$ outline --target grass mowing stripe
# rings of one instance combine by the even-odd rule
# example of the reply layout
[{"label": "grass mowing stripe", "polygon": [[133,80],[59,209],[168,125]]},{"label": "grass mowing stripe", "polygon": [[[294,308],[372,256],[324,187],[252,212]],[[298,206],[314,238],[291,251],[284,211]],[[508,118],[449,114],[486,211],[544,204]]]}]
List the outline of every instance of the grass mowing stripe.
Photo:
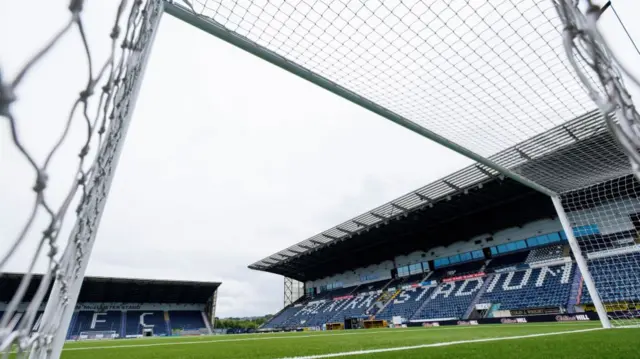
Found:
[{"label": "grass mowing stripe", "polygon": [[579,333],[601,330],[603,328],[592,328],[588,329],[570,330],[565,331],[534,334],[504,337],[477,339],[435,343],[410,346],[396,347],[365,350],[315,355],[306,356],[288,357],[280,358],[283,359],[318,359],[348,356],[352,356],[370,354],[420,349],[424,348],[450,346],[464,344],[488,342],[509,340],[522,339],[568,334]]},{"label": "grass mowing stripe", "polygon": [[[325,333],[298,335],[284,335],[261,337],[258,336],[246,338],[220,339],[218,340],[194,340],[179,342],[166,342],[135,344],[130,344],[80,347],[65,347],[62,351],[71,351],[109,349],[136,348],[179,345],[222,343],[249,341],[271,340],[296,339],[324,337],[332,337],[352,335],[365,335],[391,333],[397,333],[410,332],[420,330],[435,330],[439,331],[448,330],[464,330],[476,328],[504,328],[504,325],[487,325],[485,326],[464,326],[448,327],[426,328],[390,329],[381,330],[363,331],[336,333]],[[570,326],[582,326],[586,323],[557,323],[552,324],[532,324],[518,325],[518,327],[547,327]]]},{"label": "grass mowing stripe", "polygon": [[[70,348],[65,348],[62,350],[69,351],[102,349],[132,348],[161,346],[180,345],[199,344],[222,343],[248,341],[270,340],[285,339],[295,339],[310,338],[330,336],[358,335],[382,333],[392,332],[390,331],[372,331],[370,332],[351,332],[347,333],[325,334],[306,335],[288,336],[264,337],[241,338],[214,340],[189,341],[181,342],[169,342],[161,343],[139,344],[106,346],[105,346]],[[403,332],[408,330],[398,330],[397,332]]]}]

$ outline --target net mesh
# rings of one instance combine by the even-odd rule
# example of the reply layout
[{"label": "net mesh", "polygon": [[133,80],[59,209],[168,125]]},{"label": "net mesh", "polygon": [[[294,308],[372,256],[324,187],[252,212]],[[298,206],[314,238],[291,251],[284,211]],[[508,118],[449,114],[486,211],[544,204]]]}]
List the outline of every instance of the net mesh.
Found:
[{"label": "net mesh", "polygon": [[492,155],[583,114],[595,107],[568,65],[562,45],[561,25],[552,2],[491,1],[472,5],[463,0],[423,2],[417,1],[232,1],[200,1],[193,3],[193,11],[309,70],[455,142],[484,156]]},{"label": "net mesh", "polygon": [[[621,83],[606,66],[594,65],[592,55],[603,56],[599,64],[607,64],[607,50],[592,30],[585,52],[571,50],[568,62],[562,28],[579,14],[571,2],[540,2],[508,1],[472,2],[457,0],[424,2],[416,1],[303,0],[287,1],[223,1],[201,0],[173,4],[207,21],[387,109],[508,169],[563,195],[564,203],[598,285],[607,303],[627,305],[625,314],[611,317],[630,320],[635,299],[624,294],[638,274],[635,244],[627,238],[635,236],[636,182],[629,174],[627,155],[634,158],[637,113]],[[33,206],[28,219],[4,252],[0,253],[0,273],[30,233],[41,232],[37,248],[27,264],[27,272],[0,322],[0,351],[15,349],[21,352],[47,349],[69,312],[79,287],[138,90],[144,65],[163,6],[162,0],[119,1],[111,37],[110,55],[101,62],[92,56],[92,48],[85,34],[82,0],[70,0],[70,18],[53,37],[13,75],[0,71],[0,113],[14,148],[33,171]],[[76,33],[84,49],[90,73],[53,145],[43,158],[36,158],[24,143],[12,106],[26,76],[71,33]],[[77,145],[78,162],[66,196],[54,204],[47,195],[52,163],[72,127],[81,127],[87,136]],[[45,274],[21,322],[14,327],[8,325],[25,295],[36,261],[44,257],[47,262]],[[78,216],[70,240],[61,252],[60,227],[72,208]],[[56,282],[46,311],[36,333],[31,332],[37,313],[54,278]],[[605,106],[594,94],[608,94],[611,87],[620,90],[614,106]],[[48,218],[46,226],[36,229],[34,218],[41,214]],[[493,176],[496,171],[478,166],[479,176]],[[607,133],[607,124],[623,145],[624,152]],[[582,228],[597,228],[598,233],[580,237]],[[456,188],[464,188],[466,184],[450,183]],[[623,263],[621,270],[615,270],[614,263]],[[622,270],[626,276],[611,277]]]},{"label": "net mesh", "polygon": [[[303,1],[231,1],[198,0],[194,2],[175,2],[194,16],[312,73],[444,138],[544,187],[551,192],[562,192],[599,183],[629,173],[628,162],[607,132],[607,128],[582,79],[575,75],[575,68],[579,69],[589,83],[598,84],[598,75],[582,57],[568,62],[564,46],[563,23],[553,1],[539,2],[510,1],[470,2],[463,0],[423,2],[417,1],[353,1],[337,0]],[[597,157],[601,168],[574,159],[581,156]],[[602,86],[592,86],[602,92]]]},{"label": "net mesh", "polygon": [[[564,194],[563,203],[581,251],[585,258],[596,288],[611,320],[613,325],[620,326],[640,325],[640,243],[640,214],[639,185],[635,177],[629,175],[625,177],[580,190]],[[578,302],[588,310],[594,310],[593,296],[583,284],[582,295]]]},{"label": "net mesh", "polygon": [[[590,186],[566,192],[562,195],[563,203],[581,252],[574,254],[584,256],[599,296],[610,319],[615,326],[636,326],[640,324],[640,231],[640,202],[638,198],[638,181],[640,170],[640,157],[638,150],[640,143],[640,117],[623,82],[623,73],[637,85],[639,81],[618,62],[596,26],[605,9],[589,1],[583,13],[576,2],[558,0],[555,4],[564,26],[564,44],[569,60],[590,96],[597,105],[609,129],[620,148],[616,161],[619,165],[626,156],[631,163],[632,175],[622,176]],[[598,147],[580,155],[579,159],[588,165],[597,169],[606,165],[615,144],[609,144],[612,150],[604,151],[607,155],[600,157],[594,153],[603,149]],[[587,289],[579,300],[593,311],[594,296]]]},{"label": "net mesh", "polygon": [[[616,61],[616,57],[602,37],[596,25],[606,8],[612,7],[610,2],[602,8],[589,0],[585,15],[579,8],[577,2],[563,1],[557,1],[556,6],[561,19],[565,26],[564,37],[564,46],[571,64],[593,100],[597,105],[605,118],[610,129],[629,158],[635,175],[640,179],[640,154],[638,150],[640,146],[640,115],[637,111],[623,81],[623,75],[632,81],[636,86],[640,86],[638,79],[621,63]],[[615,17],[620,21],[616,12]],[[615,117],[618,121],[614,121],[614,113]],[[626,28],[622,25],[626,33]]]},{"label": "net mesh", "polygon": [[[45,357],[51,354],[49,350],[56,334],[66,334],[66,328],[75,304],[95,235],[141,80],[141,76],[158,20],[162,12],[162,2],[157,0],[128,2],[124,0],[114,4],[111,32],[103,34],[110,39],[107,58],[96,58],[86,32],[91,25],[84,21],[84,0],[72,0],[67,3],[69,16],[58,32],[21,66],[15,74],[0,73],[0,130],[6,131],[19,160],[30,167],[35,182],[14,190],[32,190],[32,206],[25,222],[12,240],[0,250],[0,275],[6,271],[7,265],[29,238],[37,237],[37,245],[30,258],[19,260],[27,271],[0,319],[0,352],[17,351],[17,356]],[[60,44],[71,36],[81,42],[88,72],[85,84],[72,104],[62,127],[50,136],[56,137],[54,144],[42,157],[27,145],[29,140],[20,129],[29,119],[17,116],[12,109],[26,77],[50,55],[58,50]],[[77,158],[74,172],[59,174],[54,164],[61,147],[66,145],[75,146]],[[48,185],[55,173],[68,180],[64,196],[50,193]],[[35,291],[29,290],[36,264],[41,261],[46,262],[43,278]],[[71,219],[74,211],[77,217],[67,245],[60,236],[63,222]],[[36,318],[48,294],[49,298],[46,310],[39,325],[34,329]],[[18,323],[12,322],[22,302],[30,303]],[[86,135],[78,141],[70,135],[75,128]],[[27,99],[38,104],[43,99]],[[4,48],[2,52],[12,52],[10,48]],[[54,280],[55,284],[49,296],[49,291]],[[45,221],[37,221],[44,216]]]},{"label": "net mesh", "polygon": [[305,295],[305,288],[304,283],[298,281],[290,278],[284,277],[284,307],[285,307],[294,303],[300,298]]},{"label": "net mesh", "polygon": [[[627,135],[640,133],[628,122],[638,117],[602,39],[593,32],[571,31],[571,23],[594,25],[581,20],[577,1],[497,1],[471,2],[463,0],[433,1],[351,1],[347,0],[287,1],[231,1],[197,0],[174,3],[194,17],[224,31],[213,32],[221,38],[234,36],[250,46],[299,66],[338,87],[381,106],[399,116],[490,160],[491,167],[501,167],[547,189],[547,193],[561,194],[573,226],[580,228],[588,223],[608,228],[602,232],[613,236],[615,226],[604,226],[605,222],[619,222],[621,228],[629,226],[627,215],[635,210],[635,194],[613,185],[606,194],[599,192],[602,186],[623,181],[635,189],[636,181],[629,177],[629,142],[638,147],[633,136],[620,140],[621,128]],[[598,285],[604,290],[607,280],[596,259],[588,258]],[[478,176],[493,176],[497,171],[478,165]],[[582,207],[601,206],[603,211],[591,211],[590,218],[584,218]],[[632,276],[638,275],[636,266],[625,265],[623,269]],[[613,284],[620,289],[627,285],[626,279],[620,279]],[[619,217],[606,216],[613,207],[619,210]],[[604,107],[602,99],[613,99],[619,101]],[[465,189],[466,183],[450,183],[455,188]],[[612,88],[619,92],[608,98]],[[581,245],[586,246],[585,239],[579,236]],[[572,41],[576,36],[583,41]]]}]

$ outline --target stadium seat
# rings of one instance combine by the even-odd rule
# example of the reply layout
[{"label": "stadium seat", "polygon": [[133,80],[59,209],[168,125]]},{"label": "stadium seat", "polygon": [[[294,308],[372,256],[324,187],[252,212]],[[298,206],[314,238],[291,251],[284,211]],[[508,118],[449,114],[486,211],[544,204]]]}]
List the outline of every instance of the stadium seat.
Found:
[{"label": "stadium seat", "polygon": [[375,291],[383,289],[387,284],[390,280],[388,278],[387,280],[379,281],[360,285],[357,289],[358,292],[365,291]]},{"label": "stadium seat", "polygon": [[524,263],[529,263],[544,262],[556,260],[562,258],[563,250],[563,245],[555,245],[547,247],[538,248],[531,250]]},{"label": "stadium seat", "polygon": [[479,272],[484,266],[485,262],[484,260],[480,261],[477,261],[465,263],[455,266],[450,266],[442,268],[436,269],[429,279],[438,280],[444,278]]},{"label": "stadium seat", "polygon": [[487,270],[493,270],[510,266],[516,265],[524,262],[527,258],[529,254],[529,251],[523,251],[495,257],[491,259],[491,260],[487,266]]},{"label": "stadium seat", "polygon": [[[338,302],[342,304],[346,303],[347,299],[337,301],[333,301],[325,299],[317,299],[315,298],[301,307],[295,314],[291,316],[283,323],[283,327],[288,328],[295,328],[305,326],[318,326],[325,323],[315,324],[319,321],[312,321],[311,319],[318,316],[331,303]],[[334,314],[334,313],[328,316],[327,321]]]},{"label": "stadium seat", "polygon": [[412,319],[416,320],[453,318],[457,319],[462,317],[484,283],[484,278],[475,278],[461,281],[442,283],[432,291],[423,304],[414,315]]},{"label": "stadium seat", "polygon": [[416,283],[420,281],[421,279],[425,277],[425,273],[420,273],[402,277],[398,277],[389,283],[388,287],[396,287],[412,283]]},{"label": "stadium seat", "polygon": [[348,318],[359,317],[363,316],[366,310],[373,305],[377,298],[381,295],[381,291],[374,291],[370,292],[363,292],[359,293],[350,300],[345,304],[336,312],[334,316],[329,319],[332,322],[342,322]]},{"label": "stadium seat", "polygon": [[262,328],[293,328],[305,326],[306,327],[318,327],[330,322],[342,322],[345,318],[363,316],[365,315],[366,310],[373,306],[376,301],[380,296],[382,292],[381,288],[387,284],[389,280],[376,282],[347,288],[343,288],[319,294],[311,300],[301,305],[289,307],[280,313]]},{"label": "stadium seat", "polygon": [[[332,310],[328,304],[324,309],[310,318],[307,323],[311,327],[319,327],[331,321],[331,318],[336,314],[337,310]],[[340,306],[344,306],[348,300],[343,300],[336,303]]]},{"label": "stadium seat", "polygon": [[294,305],[290,305],[275,316],[268,322],[261,327],[267,329],[274,328],[285,328],[284,324],[297,312],[302,308]]},{"label": "stadium seat", "polygon": [[483,303],[500,304],[500,309],[508,310],[549,307],[566,307],[569,300],[572,276],[575,266],[572,262],[563,265],[547,266],[519,271],[515,271],[495,274],[487,289],[479,301]]},{"label": "stadium seat", "polygon": [[168,335],[168,334],[165,316],[163,311],[128,311],[126,314],[126,335],[143,335],[145,328],[152,329],[154,335],[158,336]]},{"label": "stadium seat", "polygon": [[[588,261],[589,269],[597,288],[603,302],[608,303],[622,301],[640,301],[640,253],[636,253],[619,254],[615,256],[595,259]],[[581,303],[591,304],[593,302],[587,288],[583,284]],[[624,282],[624,286],[619,284]]]},{"label": "stadium seat", "polygon": [[69,332],[69,336],[72,337],[79,335],[80,332],[103,331],[115,331],[121,335],[122,311],[108,311],[104,312],[92,311],[79,311],[76,315]]},{"label": "stadium seat", "polygon": [[375,315],[376,319],[381,319],[390,320],[395,316],[400,316],[407,319],[411,318],[414,314],[433,291],[435,287],[413,287],[399,291],[389,303],[380,312]]},{"label": "stadium seat", "polygon": [[206,325],[203,319],[202,312],[198,311],[169,311],[169,315],[170,323],[172,331],[188,331],[193,330],[206,329]]},{"label": "stadium seat", "polygon": [[583,252],[590,253],[596,252],[608,249],[620,248],[636,244],[635,243],[635,238],[637,234],[635,230],[630,230],[607,234],[591,234],[578,237],[578,242]]}]

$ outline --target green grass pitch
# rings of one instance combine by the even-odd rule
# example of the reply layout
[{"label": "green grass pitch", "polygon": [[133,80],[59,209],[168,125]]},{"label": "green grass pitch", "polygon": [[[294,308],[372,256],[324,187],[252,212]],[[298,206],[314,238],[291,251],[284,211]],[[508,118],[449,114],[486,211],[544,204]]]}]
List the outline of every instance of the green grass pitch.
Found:
[{"label": "green grass pitch", "polygon": [[310,332],[189,337],[176,337],[67,343],[62,355],[63,359],[86,358],[148,359],[179,358],[198,359],[233,358],[237,359],[286,358],[455,358],[581,358],[640,358],[640,328],[599,330],[599,322],[582,323],[554,323],[436,327],[432,328],[384,329],[325,332]]}]

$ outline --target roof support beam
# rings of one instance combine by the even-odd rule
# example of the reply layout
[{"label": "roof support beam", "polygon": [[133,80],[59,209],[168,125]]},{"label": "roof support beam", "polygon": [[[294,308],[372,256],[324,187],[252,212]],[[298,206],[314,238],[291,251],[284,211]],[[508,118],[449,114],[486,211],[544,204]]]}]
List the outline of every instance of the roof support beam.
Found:
[{"label": "roof support beam", "polygon": [[388,218],[388,217],[372,212],[370,212],[371,215],[379,219],[383,220],[387,220]]},{"label": "roof support beam", "polygon": [[298,267],[299,266],[285,262],[282,262],[278,264],[278,267],[283,268],[287,268],[295,271],[296,269],[297,271]]},{"label": "roof support beam", "polygon": [[495,176],[496,175],[492,173],[483,167],[479,165],[474,166],[481,172],[486,175],[486,176],[490,178]]},{"label": "roof support beam", "polygon": [[322,237],[323,236],[330,239],[335,240],[337,240],[341,238],[337,237],[325,234],[326,233],[322,233]]},{"label": "roof support beam", "polygon": [[579,140],[579,139],[570,129],[565,126],[562,126],[562,130],[563,128],[571,138],[572,137],[577,143]]},{"label": "roof support beam", "polygon": [[422,194],[415,192],[415,195],[419,197],[421,200],[425,202],[425,203],[422,204],[420,208],[424,208],[425,205],[427,205],[431,208],[435,207],[434,206],[434,202],[436,202],[431,198]]},{"label": "roof support beam", "polygon": [[523,151],[519,149],[516,149],[516,151],[519,155],[521,157],[524,159],[529,160],[533,159]]},{"label": "roof support beam", "polygon": [[340,227],[335,227],[335,229],[342,232],[350,235],[354,233],[353,232],[342,228]]},{"label": "roof support beam", "polygon": [[314,255],[309,255],[311,256],[306,256],[304,259],[300,258],[295,258],[301,260],[296,260],[294,264],[297,271],[298,270],[303,272],[307,269],[305,268],[316,266],[318,262],[318,258],[317,260]]},{"label": "roof support beam", "polygon": [[368,227],[369,226],[364,223],[354,220],[352,222],[357,225],[364,228]]},{"label": "roof support beam", "polygon": [[394,203],[390,203],[391,206],[402,211],[403,212],[407,212],[408,210],[408,209],[399,205]]},{"label": "roof support beam", "polygon": [[313,248],[304,244],[298,244],[298,246],[309,250],[313,249]]},{"label": "roof support beam", "polygon": [[289,251],[297,254],[301,254],[305,252],[301,252],[293,249],[286,249]]},{"label": "roof support beam", "polygon": [[456,191],[461,191],[461,188],[455,185],[449,181],[445,180],[442,181],[442,182],[449,187]]},{"label": "roof support beam", "polygon": [[324,243],[313,239],[309,239],[310,242],[316,244],[318,246],[323,245]]}]

